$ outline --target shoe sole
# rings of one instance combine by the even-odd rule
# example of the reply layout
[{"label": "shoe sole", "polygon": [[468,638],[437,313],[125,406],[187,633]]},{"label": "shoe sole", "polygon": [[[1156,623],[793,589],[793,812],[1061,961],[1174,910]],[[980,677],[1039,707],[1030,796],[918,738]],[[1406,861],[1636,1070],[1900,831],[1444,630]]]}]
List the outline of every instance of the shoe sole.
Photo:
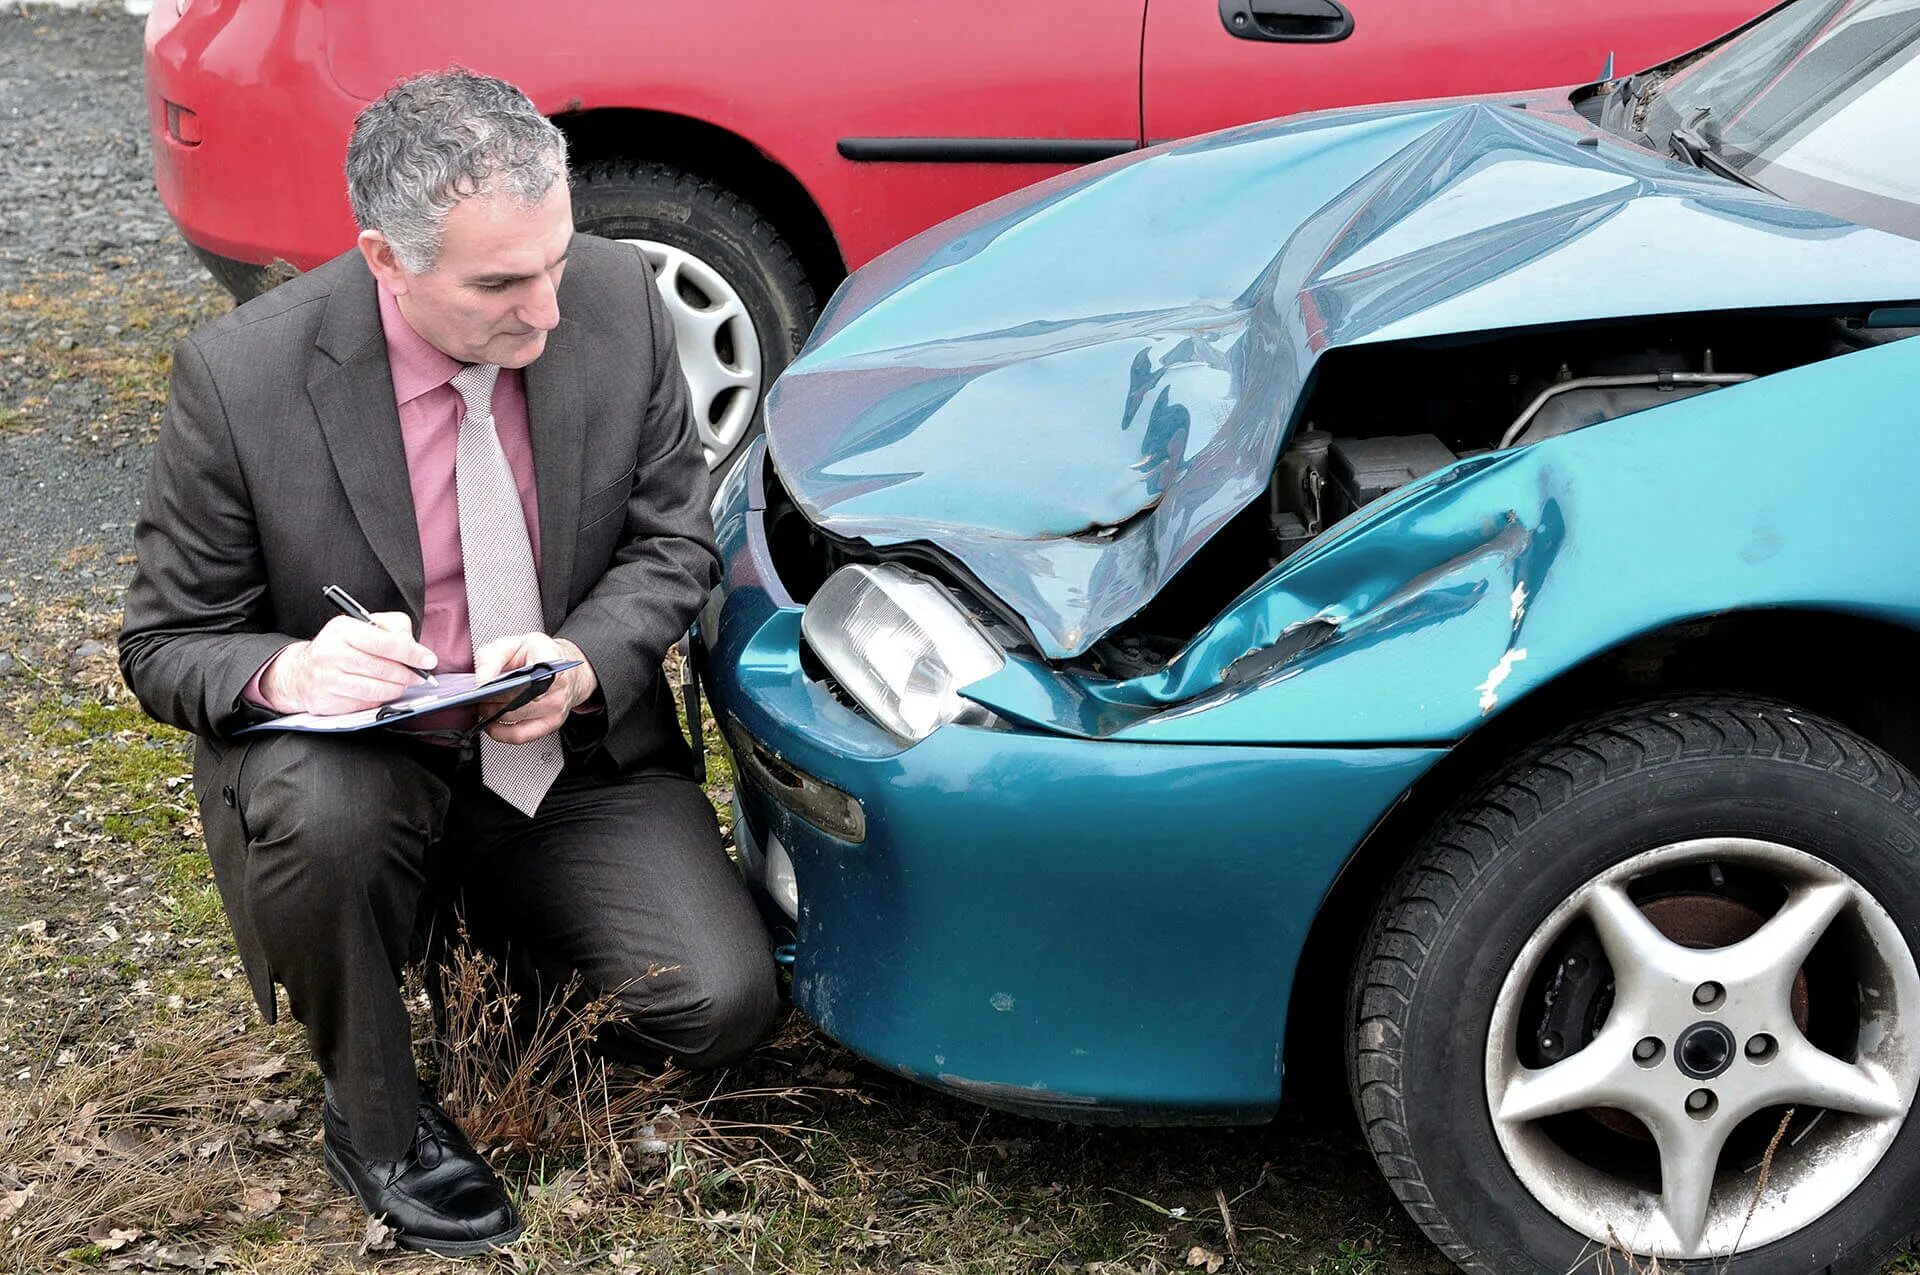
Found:
[{"label": "shoe sole", "polygon": [[[516,1240],[524,1232],[524,1223],[517,1221],[513,1227],[494,1236],[469,1241],[435,1240],[411,1235],[395,1230],[392,1238],[401,1248],[448,1257],[463,1257],[483,1255]],[[371,1208],[352,1185],[346,1171],[337,1163],[333,1147],[323,1141],[323,1160],[328,1174],[338,1187],[353,1197],[371,1214]]]}]

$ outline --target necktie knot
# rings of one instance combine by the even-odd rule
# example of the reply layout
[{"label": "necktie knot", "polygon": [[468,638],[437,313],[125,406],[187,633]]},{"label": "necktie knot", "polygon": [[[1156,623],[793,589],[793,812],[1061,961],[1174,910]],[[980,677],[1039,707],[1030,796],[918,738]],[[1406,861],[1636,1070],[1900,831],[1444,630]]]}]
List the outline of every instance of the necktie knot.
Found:
[{"label": "necktie knot", "polygon": [[450,383],[462,397],[467,415],[491,418],[491,397],[500,369],[498,365],[486,364],[471,364],[464,367],[452,377]]}]

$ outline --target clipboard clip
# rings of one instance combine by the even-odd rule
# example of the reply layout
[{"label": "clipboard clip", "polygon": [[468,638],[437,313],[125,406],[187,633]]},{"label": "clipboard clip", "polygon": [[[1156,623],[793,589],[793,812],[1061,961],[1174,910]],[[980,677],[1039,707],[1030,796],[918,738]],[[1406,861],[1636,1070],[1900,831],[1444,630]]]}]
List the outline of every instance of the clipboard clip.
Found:
[{"label": "clipboard clip", "polygon": [[[547,662],[538,662],[503,672],[500,677],[529,675],[530,680],[516,687],[513,698],[505,705],[477,722],[470,730],[476,739],[480,731],[504,714],[531,702],[549,689],[558,673]],[[374,715],[375,724],[393,718],[415,716],[422,710],[419,701],[384,705]],[[475,689],[484,689],[484,683]]]}]

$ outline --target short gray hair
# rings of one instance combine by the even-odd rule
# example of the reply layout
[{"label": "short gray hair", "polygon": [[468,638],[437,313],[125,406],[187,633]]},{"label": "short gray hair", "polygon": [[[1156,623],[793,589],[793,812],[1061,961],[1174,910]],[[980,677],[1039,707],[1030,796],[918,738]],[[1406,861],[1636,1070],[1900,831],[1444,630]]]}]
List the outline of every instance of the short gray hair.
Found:
[{"label": "short gray hair", "polygon": [[566,142],[563,134],[512,84],[457,67],[406,78],[358,114],[347,150],[346,173],[350,202],[360,228],[380,231],[405,269],[417,274],[431,270],[439,257],[446,215],[462,198],[505,190],[525,208],[537,204],[566,172]]}]

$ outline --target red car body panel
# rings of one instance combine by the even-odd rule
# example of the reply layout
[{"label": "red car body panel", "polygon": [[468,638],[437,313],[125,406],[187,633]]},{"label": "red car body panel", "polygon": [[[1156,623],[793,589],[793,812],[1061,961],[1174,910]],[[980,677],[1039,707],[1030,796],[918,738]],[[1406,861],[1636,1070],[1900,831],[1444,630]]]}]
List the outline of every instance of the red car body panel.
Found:
[{"label": "red car body panel", "polygon": [[[559,6],[482,0],[185,0],[157,0],[146,27],[149,110],[159,194],[189,241],[213,254],[260,265],[282,259],[307,269],[346,248],[355,235],[340,169],[354,114],[402,74],[457,63],[511,80],[556,118],[618,107],[697,119],[741,138],[793,177],[818,207],[849,271],[916,232],[974,205],[1073,166],[1071,162],[945,162],[848,159],[844,139],[1050,139],[1122,148],[1275,116],[1369,101],[1432,97],[1593,79],[1611,50],[1624,72],[1702,43],[1759,12],[1758,0],[1623,0],[1603,6],[1518,0],[1353,0],[1354,32],[1339,43],[1262,43],[1229,35],[1216,0],[988,0],[936,9],[891,3],[722,7],[699,0],[586,0]],[[168,103],[192,113],[181,135],[168,128]],[[644,123],[635,125],[631,158],[647,158]]]},{"label": "red car body panel", "polygon": [[1146,138],[1154,143],[1302,111],[1385,102],[1469,95],[1589,82],[1600,77],[1610,53],[1620,74],[1651,66],[1716,38],[1771,6],[1748,0],[1607,0],[1606,4],[1556,0],[1363,0],[1349,5],[1354,17],[1353,34],[1335,43],[1268,43],[1235,38],[1222,23],[1217,4],[1192,0],[1150,0],[1143,46],[1142,107]]}]

